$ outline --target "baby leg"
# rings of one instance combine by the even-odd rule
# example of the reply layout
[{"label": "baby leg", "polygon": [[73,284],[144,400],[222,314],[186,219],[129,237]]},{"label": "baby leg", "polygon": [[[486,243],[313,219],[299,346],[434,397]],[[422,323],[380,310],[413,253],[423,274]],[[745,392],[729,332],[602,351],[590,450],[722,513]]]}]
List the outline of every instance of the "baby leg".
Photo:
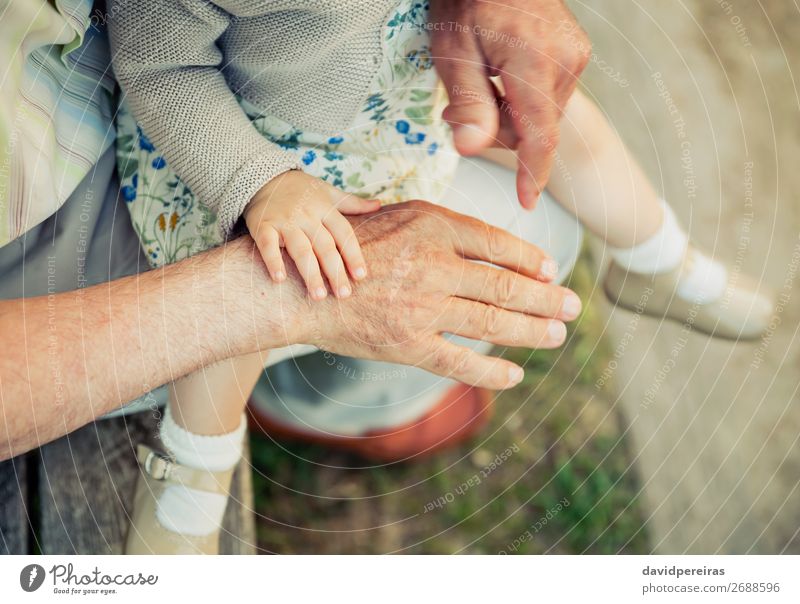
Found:
[{"label": "baby leg", "polygon": [[[662,200],[638,164],[602,113],[585,95],[578,90],[567,104],[561,126],[561,137],[547,191],[566,209],[572,212],[588,229],[607,243],[613,260],[604,284],[607,295],[615,303],[638,310],[643,290],[648,292],[649,302],[643,313],[685,321],[689,305],[695,305],[691,308],[693,328],[728,338],[757,338],[768,323],[773,302],[749,279],[742,276],[733,281],[727,268],[692,245],[669,205]],[[492,151],[487,157],[516,169],[516,159],[510,152]]]},{"label": "baby leg", "polygon": [[[671,208],[660,199],[651,183],[603,114],[583,93],[578,92],[569,100],[562,123],[562,133],[557,159],[548,189],[563,206],[573,212],[587,228],[609,244],[616,273],[630,273],[649,278],[674,272],[677,282],[676,294],[688,302],[707,303],[721,298],[728,282],[728,273],[723,265],[694,248],[689,252],[689,240]],[[617,298],[621,292],[614,291],[612,297]]]},{"label": "baby leg", "polygon": [[561,124],[561,138],[547,190],[567,209],[574,213],[589,230],[613,247],[630,248],[648,239],[659,230],[663,221],[663,206],[653,186],[616,132],[596,105],[578,90],[567,104]]},{"label": "baby leg", "polygon": [[[658,196],[651,184],[605,117],[591,100],[578,90],[573,95],[567,105],[561,124],[561,137],[547,190],[561,205],[578,217],[584,226],[612,246],[622,248],[631,247],[647,239],[658,230],[662,222],[663,209]],[[516,154],[506,150],[492,149],[485,153],[486,158],[517,170]]]},{"label": "baby leg", "polygon": [[266,362],[266,353],[261,352],[225,360],[200,370],[170,384],[170,408],[174,421],[185,430],[200,435],[212,436],[230,433],[240,425],[244,408]]},{"label": "baby leg", "polygon": [[[163,445],[179,464],[193,468],[213,472],[224,472],[235,467],[241,459],[246,423],[243,411],[250,394],[264,366],[265,356],[262,352],[224,361],[203,369],[174,382],[170,387],[169,403],[161,426],[160,435]],[[174,532],[185,535],[204,536],[219,530],[228,499],[227,495],[199,491],[182,485],[172,485],[167,488],[158,501],[157,516],[162,526]]]},{"label": "baby leg", "polygon": [[[669,272],[678,268],[686,255],[688,239],[668,205],[661,200],[649,180],[600,110],[581,91],[576,91],[568,103],[561,124],[561,137],[547,190],[563,207],[574,214],[588,230],[609,244],[612,257],[626,270],[646,275]],[[701,255],[694,264],[708,279],[691,279],[685,293],[693,297],[697,288],[713,289],[712,295],[721,294],[726,278],[724,268]],[[488,158],[496,161],[505,153],[502,163],[516,168],[516,159],[508,152],[490,152]]]}]

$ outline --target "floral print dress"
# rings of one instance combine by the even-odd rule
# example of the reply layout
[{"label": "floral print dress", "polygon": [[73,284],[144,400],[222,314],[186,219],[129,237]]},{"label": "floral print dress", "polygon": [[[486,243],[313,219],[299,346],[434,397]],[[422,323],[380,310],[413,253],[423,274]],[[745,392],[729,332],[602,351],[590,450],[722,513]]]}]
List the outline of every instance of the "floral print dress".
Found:
[{"label": "floral print dress", "polygon": [[[446,95],[436,75],[431,58],[427,22],[429,1],[400,0],[382,29],[383,58],[362,108],[349,129],[333,136],[303,131],[275,117],[266,115],[244,99],[238,99],[257,130],[269,140],[297,154],[304,171],[350,193],[391,203],[414,199],[424,199],[435,203],[441,198],[455,171],[458,160],[447,125],[441,119],[441,112],[446,104]],[[170,167],[123,105],[117,119],[117,155],[123,195],[144,251],[152,267],[172,263],[219,244],[222,240],[214,213],[196,198]]]}]

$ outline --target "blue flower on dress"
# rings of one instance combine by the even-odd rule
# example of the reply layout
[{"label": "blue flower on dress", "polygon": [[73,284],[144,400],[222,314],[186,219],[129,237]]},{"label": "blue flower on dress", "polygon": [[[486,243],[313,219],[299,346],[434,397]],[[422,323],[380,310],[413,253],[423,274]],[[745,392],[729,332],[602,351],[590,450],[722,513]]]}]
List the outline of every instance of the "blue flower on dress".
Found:
[{"label": "blue flower on dress", "polygon": [[335,137],[330,137],[328,140],[328,144],[340,144],[344,140],[342,136],[333,136]]},{"label": "blue flower on dress", "polygon": [[325,174],[322,176],[322,180],[328,182],[334,186],[340,188],[344,188],[343,172],[340,168],[335,165],[327,166],[324,170]]},{"label": "blue flower on dress", "polygon": [[316,158],[316,154],[313,150],[309,150],[305,152],[301,159],[304,164],[306,165],[310,165]]},{"label": "blue flower on dress", "polygon": [[300,144],[299,137],[303,134],[300,130],[293,128],[290,132],[286,133],[275,139],[273,139],[281,148],[293,150],[298,148]]},{"label": "blue flower on dress", "polygon": [[366,102],[364,110],[366,112],[370,112],[369,119],[374,122],[379,123],[383,121],[389,108],[387,101],[383,98],[382,93],[376,93],[369,96]]},{"label": "blue flower on dress", "polygon": [[384,99],[382,98],[381,93],[376,93],[369,96],[366,102],[365,107],[365,111],[369,111],[374,109],[385,103]]},{"label": "blue flower on dress", "polygon": [[162,157],[161,156],[154,158],[152,161],[152,167],[157,170],[163,169],[166,165],[166,160]]},{"label": "blue flower on dress", "polygon": [[429,156],[433,156],[436,152],[438,149],[438,143],[434,142],[429,145],[427,149],[427,153]]},{"label": "blue flower on dress", "polygon": [[139,145],[141,149],[147,152],[152,152],[156,149],[150,140],[143,132],[140,127],[137,126],[137,131],[139,139]]},{"label": "blue flower on dress", "polygon": [[136,189],[131,186],[123,186],[121,190],[124,198],[126,202],[131,202],[136,199]]},{"label": "blue flower on dress", "polygon": [[137,187],[138,185],[138,172],[136,173],[134,173],[132,177],[132,185],[133,187]]},{"label": "blue flower on dress", "polygon": [[425,133],[419,132],[415,133],[410,133],[406,134],[405,138],[405,142],[410,145],[420,144],[424,141],[426,137]]},{"label": "blue flower on dress", "polygon": [[398,133],[405,134],[409,132],[410,128],[410,123],[405,120],[398,120],[396,123],[396,129]]}]

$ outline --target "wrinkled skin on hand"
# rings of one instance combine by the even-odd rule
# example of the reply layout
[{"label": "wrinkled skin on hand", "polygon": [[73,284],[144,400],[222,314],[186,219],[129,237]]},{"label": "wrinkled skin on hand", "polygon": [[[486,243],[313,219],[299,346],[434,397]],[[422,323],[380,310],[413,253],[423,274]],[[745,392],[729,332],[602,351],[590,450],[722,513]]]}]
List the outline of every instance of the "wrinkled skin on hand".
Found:
[{"label": "wrinkled skin on hand", "polygon": [[[547,282],[556,275],[556,264],[539,248],[482,222],[419,200],[386,207],[374,214],[351,218],[368,264],[370,278],[358,283],[351,298],[308,302],[295,340],[343,355],[412,365],[470,384],[495,389],[510,388],[522,379],[522,369],[509,361],[481,355],[443,339],[442,333],[453,333],[502,345],[547,348],[559,347],[566,337],[565,321],[576,317],[581,305],[572,291]],[[564,302],[569,297],[576,303],[566,313]],[[475,260],[490,262],[496,266],[479,265]]]}]

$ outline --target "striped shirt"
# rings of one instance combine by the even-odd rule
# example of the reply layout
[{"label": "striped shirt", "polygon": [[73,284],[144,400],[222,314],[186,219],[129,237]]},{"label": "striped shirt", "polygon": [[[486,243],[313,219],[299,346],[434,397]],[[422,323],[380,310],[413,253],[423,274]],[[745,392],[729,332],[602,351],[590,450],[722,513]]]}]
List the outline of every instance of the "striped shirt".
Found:
[{"label": "striped shirt", "polygon": [[0,56],[9,58],[4,70],[0,70],[0,247],[17,238],[55,213],[114,140],[113,116],[115,83],[110,68],[110,57],[104,27],[98,27],[105,18],[101,12],[92,13],[93,0],[0,0]]}]

